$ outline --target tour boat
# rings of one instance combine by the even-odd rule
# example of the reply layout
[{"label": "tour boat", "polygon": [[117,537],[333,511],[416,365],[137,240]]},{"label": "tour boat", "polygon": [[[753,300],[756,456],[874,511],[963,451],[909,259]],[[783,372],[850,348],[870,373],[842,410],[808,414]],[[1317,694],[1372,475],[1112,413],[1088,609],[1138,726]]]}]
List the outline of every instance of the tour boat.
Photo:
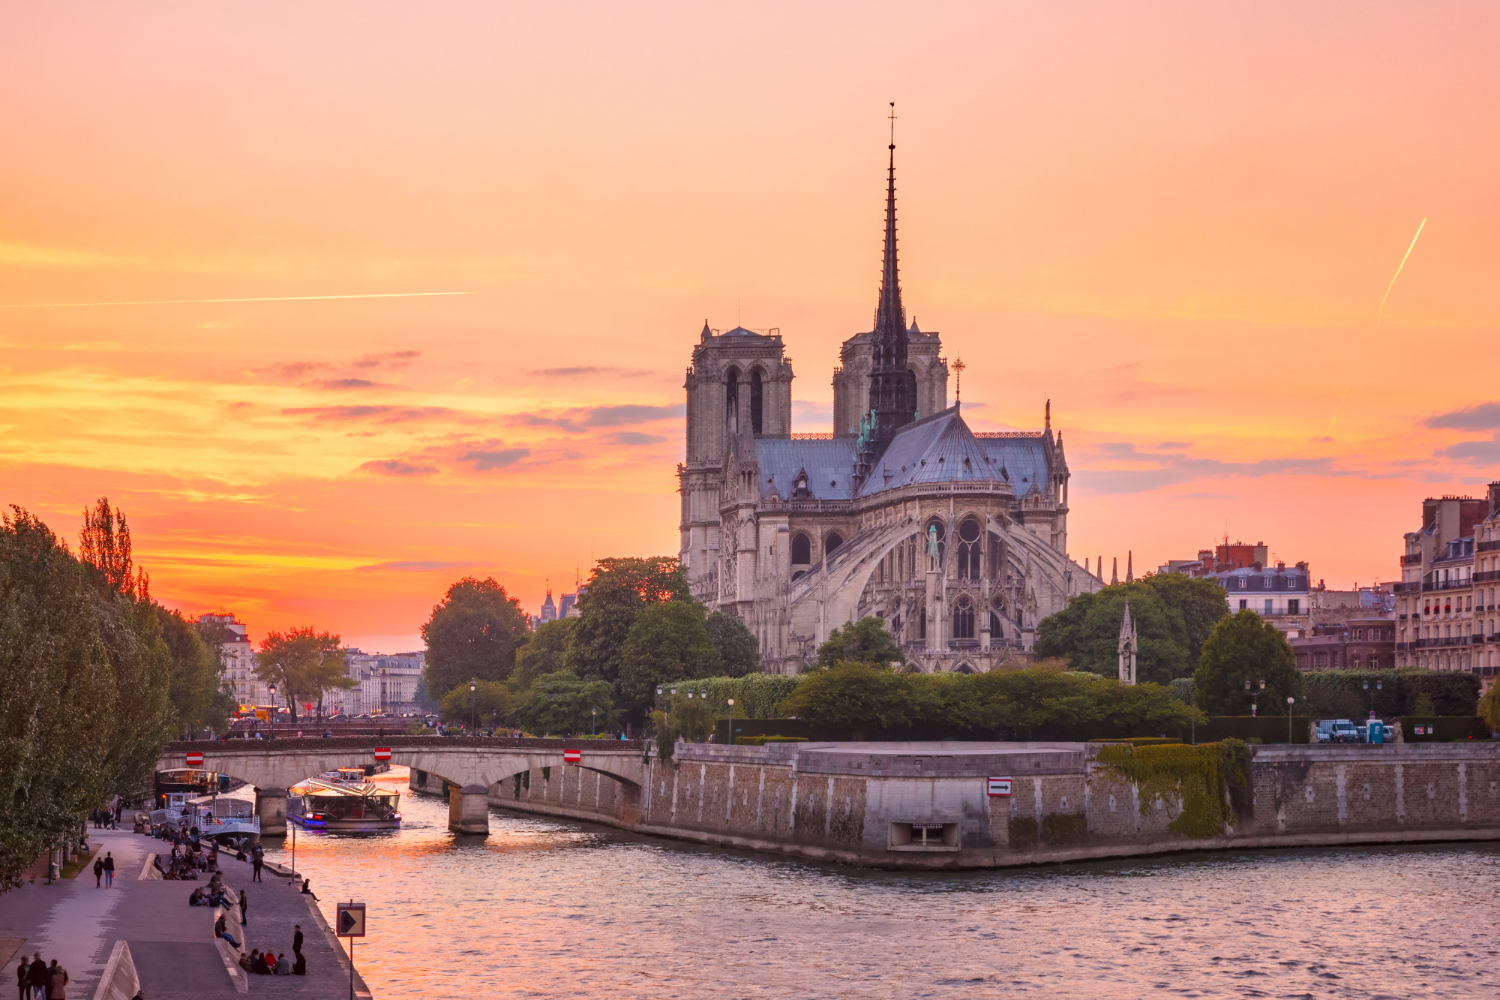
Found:
[{"label": "tour boat", "polygon": [[254,803],[244,799],[218,795],[190,796],[184,793],[166,793],[164,807],[151,812],[152,824],[178,830],[185,834],[196,833],[199,838],[214,840],[226,846],[247,849],[260,840],[260,819],[255,813]]},{"label": "tour boat", "polygon": [[399,829],[401,816],[398,811],[399,793],[368,781],[364,768],[341,768],[307,780],[290,789],[287,801],[287,818],[307,829],[338,831],[377,831]]}]

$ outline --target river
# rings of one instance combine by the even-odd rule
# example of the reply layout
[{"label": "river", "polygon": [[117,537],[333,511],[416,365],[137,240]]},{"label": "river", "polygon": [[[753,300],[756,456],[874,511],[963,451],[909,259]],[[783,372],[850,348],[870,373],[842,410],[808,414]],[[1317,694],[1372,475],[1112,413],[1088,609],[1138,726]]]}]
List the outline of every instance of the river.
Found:
[{"label": "river", "polygon": [[[401,788],[404,826],[397,834],[297,834],[297,861],[331,923],[335,898],[366,901],[370,934],[357,945],[356,962],[378,1000],[402,997],[768,998],[1209,997],[1410,998],[1500,996],[1495,907],[1500,900],[1500,845],[1294,850],[1199,854],[1174,858],[951,874],[886,873],[701,847],[594,826],[491,810],[489,839],[457,838],[447,830],[447,805],[406,791],[404,767],[379,780]],[[286,860],[291,840],[267,847],[268,858]]]}]

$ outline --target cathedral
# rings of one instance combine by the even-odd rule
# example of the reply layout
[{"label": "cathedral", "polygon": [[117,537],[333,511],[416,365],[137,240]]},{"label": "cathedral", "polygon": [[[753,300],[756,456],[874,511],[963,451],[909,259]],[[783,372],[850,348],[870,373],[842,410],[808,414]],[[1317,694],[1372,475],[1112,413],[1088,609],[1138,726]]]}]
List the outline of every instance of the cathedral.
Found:
[{"label": "cathedral", "polygon": [[845,340],[834,376],[833,432],[795,435],[790,431],[792,370],[779,331],[711,330],[706,323],[686,374],[686,461],[678,467],[682,508],[680,559],[694,596],[709,607],[733,613],[758,637],[764,670],[798,673],[833,629],[864,616],[878,616],[903,646],[912,670],[975,672],[1031,660],[1036,621],[1062,609],[1073,595],[1099,589],[1103,582],[1067,558],[1068,472],[1061,435],[1052,433],[1049,402],[1043,431],[974,433],[963,419],[960,402],[948,403],[948,364],[941,354],[940,336],[907,323],[898,280],[893,143],[890,147],[882,280],[873,329]]}]

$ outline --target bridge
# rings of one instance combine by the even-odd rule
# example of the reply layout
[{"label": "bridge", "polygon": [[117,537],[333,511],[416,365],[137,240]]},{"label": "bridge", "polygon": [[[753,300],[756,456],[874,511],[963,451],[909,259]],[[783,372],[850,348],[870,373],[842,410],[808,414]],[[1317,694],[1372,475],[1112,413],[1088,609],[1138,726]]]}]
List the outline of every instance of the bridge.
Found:
[{"label": "bridge", "polygon": [[[401,735],[385,737],[357,736],[168,743],[157,764],[157,771],[185,769],[188,752],[203,754],[201,768],[243,780],[256,788],[256,806],[263,836],[283,836],[286,831],[286,798],[290,787],[305,779],[333,769],[372,764],[376,747],[390,748],[390,763],[423,770],[444,780],[449,788],[449,828],[458,834],[488,834],[488,789],[519,773],[542,767],[576,767],[606,775],[621,784],[627,817],[632,824],[638,814],[641,784],[645,779],[645,743],[631,740],[476,738]],[[564,752],[579,751],[579,762],[566,762]]]}]

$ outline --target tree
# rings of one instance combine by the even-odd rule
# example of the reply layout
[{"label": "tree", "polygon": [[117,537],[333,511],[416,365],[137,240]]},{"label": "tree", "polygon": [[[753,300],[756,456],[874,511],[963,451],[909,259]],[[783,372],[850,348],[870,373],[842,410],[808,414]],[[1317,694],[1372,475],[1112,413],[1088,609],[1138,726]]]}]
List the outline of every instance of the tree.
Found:
[{"label": "tree", "polygon": [[1477,706],[1477,714],[1485,720],[1492,733],[1500,730],[1500,683],[1493,683],[1480,699]]},{"label": "tree", "polygon": [[645,607],[670,601],[691,602],[689,589],[676,559],[667,557],[647,558],[609,558],[598,561],[578,602],[580,618],[569,639],[568,666],[581,677],[616,682],[621,672],[621,652],[638,613]]},{"label": "tree", "polygon": [[835,628],[824,643],[819,647],[817,661],[820,666],[831,666],[836,663],[855,661],[880,664],[905,663],[905,657],[897,639],[885,627],[884,621],[880,617],[868,616],[840,628]]},{"label": "tree", "polygon": [[529,639],[531,621],[516,599],[491,577],[482,580],[466,577],[453,584],[421,629],[428,651],[424,674],[431,697],[439,701],[452,689],[474,677],[486,680],[504,681],[512,670],[517,649]]},{"label": "tree", "polygon": [[315,631],[312,627],[292,628],[285,632],[269,631],[261,642],[256,669],[257,676],[269,684],[275,684],[291,708],[292,722],[297,720],[297,706],[305,699],[316,699],[320,711],[325,690],[333,688],[351,688],[354,682],[347,676],[347,659],[338,635]]},{"label": "tree", "polygon": [[608,682],[582,680],[569,670],[562,670],[538,676],[532,684],[518,712],[522,726],[529,731],[540,734],[585,733],[596,723],[600,730],[609,729],[616,718]]},{"label": "tree", "polygon": [[783,711],[798,718],[848,731],[856,741],[881,730],[899,730],[909,723],[909,684],[906,676],[893,672],[889,667],[862,661],[844,661],[811,671],[782,705]]},{"label": "tree", "polygon": [[575,617],[558,619],[541,625],[526,644],[517,649],[514,668],[510,678],[510,685],[515,690],[525,692],[537,676],[567,669],[567,650],[570,637],[579,620]]},{"label": "tree", "polygon": [[639,713],[654,701],[656,685],[672,681],[710,677],[719,672],[719,656],[706,628],[702,606],[690,600],[673,600],[646,606],[636,616],[621,650],[618,688],[622,705],[628,712]]},{"label": "tree", "polygon": [[93,510],[85,509],[80,535],[82,561],[93,584],[92,591],[96,621],[115,673],[114,717],[110,746],[104,758],[106,794],[133,794],[149,784],[162,748],[170,735],[172,710],[170,700],[171,654],[164,642],[144,571],[133,567],[130,534],[123,512],[112,510],[106,497],[100,499]]},{"label": "tree", "polygon": [[20,885],[20,875],[42,851],[76,830],[79,816],[108,797],[104,760],[112,745],[117,690],[114,670],[95,617],[94,596],[85,569],[46,525],[19,507],[12,507],[13,514],[0,518],[0,734],[0,890]]},{"label": "tree", "polygon": [[505,720],[511,714],[514,697],[506,685],[498,681],[478,680],[475,684],[475,689],[472,693],[467,682],[454,687],[442,700],[440,714],[443,719],[450,722],[468,724],[472,718],[476,725],[495,725]]},{"label": "tree", "polygon": [[1216,624],[1228,615],[1228,605],[1224,590],[1213,580],[1190,577],[1181,573],[1154,573],[1146,576],[1143,581],[1162,601],[1165,605],[1181,614],[1186,632],[1187,655],[1192,669],[1196,669],[1204,642]]},{"label": "tree", "polygon": [[[1081,594],[1071,600],[1066,608],[1038,623],[1036,651],[1039,656],[1066,658],[1074,668],[1110,678],[1118,676],[1118,644],[1126,600],[1138,635],[1137,680],[1165,684],[1176,678],[1193,675],[1192,638],[1182,611],[1167,604],[1151,583],[1144,581],[1108,586],[1097,592]],[[1218,604],[1225,605],[1221,591]]]},{"label": "tree", "polygon": [[[1269,716],[1285,712],[1287,696],[1303,699],[1303,679],[1296,667],[1292,649],[1280,632],[1253,611],[1245,610],[1222,620],[1213,629],[1203,647],[1199,665],[1194,674],[1195,697],[1199,708],[1209,715],[1249,715],[1254,693],[1260,710]],[[1259,686],[1263,679],[1266,685],[1263,691]]]},{"label": "tree", "polygon": [[174,725],[179,729],[224,729],[235,706],[233,698],[225,689],[219,653],[223,644],[206,642],[198,625],[188,621],[178,612],[156,605],[155,609],[164,641],[171,657],[169,693]]},{"label": "tree", "polygon": [[724,676],[740,677],[760,670],[759,645],[755,637],[737,616],[717,610],[706,616],[705,626],[718,653]]}]

